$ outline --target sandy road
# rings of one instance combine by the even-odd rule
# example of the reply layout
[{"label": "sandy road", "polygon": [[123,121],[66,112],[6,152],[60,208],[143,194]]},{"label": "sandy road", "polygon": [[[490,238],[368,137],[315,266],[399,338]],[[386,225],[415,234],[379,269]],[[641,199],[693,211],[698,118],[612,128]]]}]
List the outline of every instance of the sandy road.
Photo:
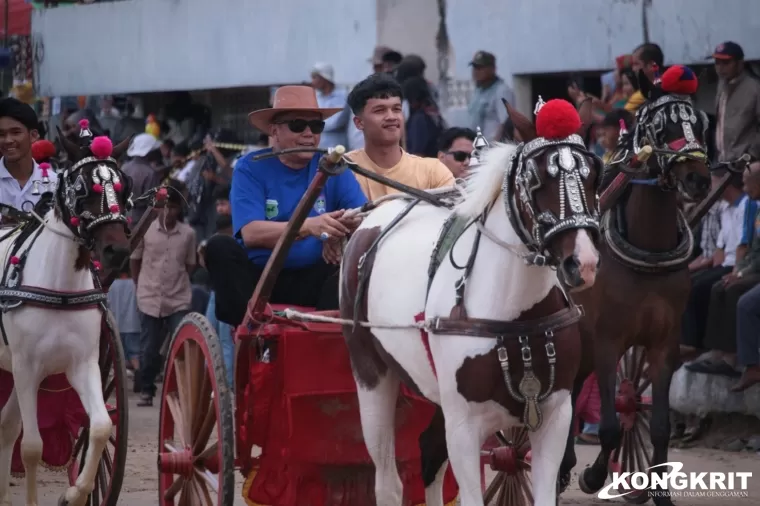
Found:
[{"label": "sandy road", "polygon": [[[135,407],[136,397],[130,398],[130,442],[126,473],[119,503],[128,506],[154,506],[158,504],[156,459],[155,455],[158,430],[158,407],[148,408]],[[749,506],[760,505],[760,456],[752,453],[732,453],[700,449],[684,450],[670,449],[670,460],[683,462],[685,471],[705,472],[710,471],[741,471],[754,473],[749,482],[749,498],[682,497],[675,501],[678,506],[737,505]],[[67,485],[65,475],[42,470],[39,487],[41,498],[40,506],[56,506],[58,498]],[[561,505],[579,505],[626,504],[621,499],[606,501],[583,494],[574,482],[560,500]],[[579,446],[578,451],[579,463],[575,470],[581,470],[593,460],[597,451],[597,447]],[[24,506],[23,483],[17,483],[12,492],[14,505]],[[234,506],[246,506],[242,498],[238,495]],[[237,478],[237,490],[241,489],[242,479],[238,473]]]}]

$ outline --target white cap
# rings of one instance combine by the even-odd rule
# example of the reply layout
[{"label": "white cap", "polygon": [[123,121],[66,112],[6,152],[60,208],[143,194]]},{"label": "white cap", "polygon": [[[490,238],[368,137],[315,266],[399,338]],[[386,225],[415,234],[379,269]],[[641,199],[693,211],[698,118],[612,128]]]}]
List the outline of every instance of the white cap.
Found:
[{"label": "white cap", "polygon": [[143,157],[150,153],[150,152],[160,148],[161,142],[152,135],[148,133],[143,133],[136,136],[132,141],[127,151],[127,155],[131,157]]},{"label": "white cap", "polygon": [[313,67],[311,72],[313,76],[315,74],[334,84],[334,71],[332,65],[321,62],[317,62]]}]

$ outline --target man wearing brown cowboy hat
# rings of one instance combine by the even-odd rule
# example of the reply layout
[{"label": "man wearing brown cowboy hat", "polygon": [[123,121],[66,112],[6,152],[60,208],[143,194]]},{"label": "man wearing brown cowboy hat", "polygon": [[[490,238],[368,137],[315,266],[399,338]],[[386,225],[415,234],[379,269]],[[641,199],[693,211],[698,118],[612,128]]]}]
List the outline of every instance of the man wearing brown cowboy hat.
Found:
[{"label": "man wearing brown cowboy hat", "polygon": [[[233,173],[230,197],[234,238],[220,234],[209,239],[206,248],[205,261],[217,299],[216,313],[219,320],[234,326],[242,322],[248,302],[277,241],[285,229],[288,221],[317,171],[320,154],[302,152],[254,161],[254,157],[259,154],[296,148],[316,149],[327,119],[343,109],[339,108],[319,108],[314,88],[303,86],[282,86],[275,94],[272,108],[255,111],[249,115],[250,124],[271,136],[272,147],[251,153],[239,160]],[[346,171],[339,175],[329,178],[290,251],[273,290],[271,302],[329,309],[338,309],[338,268],[323,261],[323,239],[328,238],[343,238],[358,225],[358,221],[342,219],[344,211],[364,204],[367,200],[352,172]]]}]

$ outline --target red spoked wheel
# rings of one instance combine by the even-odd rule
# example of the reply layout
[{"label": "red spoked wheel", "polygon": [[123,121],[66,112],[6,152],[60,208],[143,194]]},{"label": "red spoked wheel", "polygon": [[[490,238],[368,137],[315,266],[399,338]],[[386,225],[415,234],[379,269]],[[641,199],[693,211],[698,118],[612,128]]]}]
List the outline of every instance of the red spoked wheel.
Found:
[{"label": "red spoked wheel", "polygon": [[233,506],[235,492],[234,471],[234,437],[231,393],[226,383],[226,377],[220,342],[205,317],[197,313],[190,313],[182,320],[173,334],[165,369],[160,415],[158,468],[159,472],[159,506]]},{"label": "red spoked wheel", "polygon": [[[615,406],[619,418],[622,434],[620,445],[610,456],[609,472],[627,473],[646,472],[651,465],[652,449],[650,435],[650,420],[652,403],[649,389],[651,382],[648,373],[648,365],[646,361],[646,350],[642,347],[632,347],[627,350],[619,364],[617,375],[618,390],[616,395]],[[633,492],[622,497],[625,501],[636,504],[645,504],[649,499],[647,490]],[[621,487],[620,494],[631,490]]]},{"label": "red spoked wheel", "polygon": [[[100,461],[95,480],[95,488],[86,501],[86,506],[117,506],[124,475],[128,442],[128,409],[126,379],[125,358],[120,337],[112,314],[109,309],[105,316],[108,322],[103,324],[100,342],[99,360],[104,399],[114,426],[112,434],[107,443]],[[74,485],[84,464],[85,456],[89,446],[89,428],[85,426],[81,428],[75,443],[68,471],[70,485]]]},{"label": "red spoked wheel", "polygon": [[487,463],[497,474],[485,489],[484,496],[485,504],[491,506],[531,506],[533,502],[531,475],[531,465],[530,444],[527,428],[522,426],[510,428],[506,431],[500,431],[487,440],[481,453],[481,461],[483,465],[483,474]]}]

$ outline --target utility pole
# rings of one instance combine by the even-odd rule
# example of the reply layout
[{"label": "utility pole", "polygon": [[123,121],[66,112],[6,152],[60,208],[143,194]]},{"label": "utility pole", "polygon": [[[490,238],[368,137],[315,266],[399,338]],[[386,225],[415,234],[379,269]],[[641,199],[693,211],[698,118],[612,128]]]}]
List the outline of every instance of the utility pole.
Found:
[{"label": "utility pole", "polygon": [[648,19],[647,11],[651,4],[652,0],[642,0],[642,18],[643,40],[644,43],[649,43],[650,41]]},{"label": "utility pole", "polygon": [[446,0],[437,0],[439,23],[438,31],[436,37],[436,41],[439,76],[439,88],[440,106],[442,111],[448,108],[449,104],[449,91],[448,87],[449,83],[449,78],[448,74],[449,68],[449,41],[446,23]]}]

